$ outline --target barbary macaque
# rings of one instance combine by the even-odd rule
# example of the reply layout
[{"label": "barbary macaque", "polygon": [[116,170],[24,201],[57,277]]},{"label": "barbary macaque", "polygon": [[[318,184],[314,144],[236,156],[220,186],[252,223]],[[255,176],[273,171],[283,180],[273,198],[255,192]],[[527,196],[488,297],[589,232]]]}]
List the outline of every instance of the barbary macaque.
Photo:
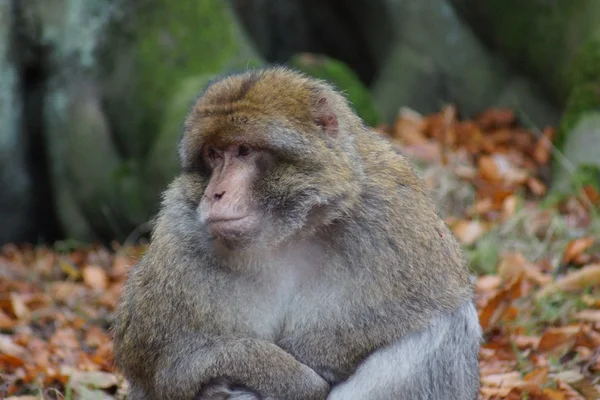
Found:
[{"label": "barbary macaque", "polygon": [[130,382],[130,399],[345,400],[472,400],[478,397],[479,379],[478,355],[481,331],[473,301],[468,268],[459,245],[427,196],[426,189],[407,160],[384,138],[367,128],[340,93],[328,84],[281,66],[231,75],[209,85],[188,114],[179,146],[181,173],[166,191],[147,252],[131,271],[123,293],[114,328],[116,362]]}]

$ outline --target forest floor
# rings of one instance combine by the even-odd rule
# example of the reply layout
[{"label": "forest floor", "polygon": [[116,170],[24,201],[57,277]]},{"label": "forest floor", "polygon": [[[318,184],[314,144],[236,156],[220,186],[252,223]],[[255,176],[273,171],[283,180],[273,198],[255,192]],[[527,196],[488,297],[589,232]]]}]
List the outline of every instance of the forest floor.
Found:
[{"label": "forest floor", "polygon": [[[409,110],[403,110],[393,127],[377,127],[379,132],[390,137],[406,155],[416,162],[447,223],[465,247],[475,279],[476,303],[486,337],[480,353],[481,375],[481,399],[600,400],[600,289],[600,194],[593,186],[576,186],[570,196],[548,195],[549,162],[553,154],[553,128],[533,131],[520,128],[511,110],[491,109],[471,121],[459,120],[454,107],[446,107],[440,113],[423,117]],[[112,315],[128,270],[143,252],[145,245],[77,246],[62,241],[52,247],[7,245],[0,250],[0,399],[123,399],[127,384],[114,370],[110,332]]]}]

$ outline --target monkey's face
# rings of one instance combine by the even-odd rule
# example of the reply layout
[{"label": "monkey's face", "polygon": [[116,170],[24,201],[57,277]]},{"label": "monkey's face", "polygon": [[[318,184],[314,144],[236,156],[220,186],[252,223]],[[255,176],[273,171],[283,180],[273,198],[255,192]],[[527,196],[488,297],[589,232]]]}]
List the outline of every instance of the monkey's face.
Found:
[{"label": "monkey's face", "polygon": [[268,247],[280,243],[293,235],[310,232],[341,214],[359,190],[357,166],[351,133],[345,129],[349,111],[340,111],[341,97],[327,87],[284,69],[269,72],[230,77],[211,85],[193,107],[185,122],[185,130],[179,145],[181,165],[184,175],[197,177],[188,181],[189,203],[196,204],[199,221],[215,243],[225,244],[227,248],[254,247]]},{"label": "monkey's face", "polygon": [[247,242],[249,238],[260,234],[262,224],[266,222],[266,214],[260,210],[253,194],[253,187],[258,180],[273,164],[273,157],[267,151],[255,149],[245,144],[232,144],[224,147],[220,147],[209,145],[203,147],[201,156],[209,172],[208,182],[198,206],[198,212],[201,223],[206,226],[211,235],[217,240],[230,244],[237,242]]}]

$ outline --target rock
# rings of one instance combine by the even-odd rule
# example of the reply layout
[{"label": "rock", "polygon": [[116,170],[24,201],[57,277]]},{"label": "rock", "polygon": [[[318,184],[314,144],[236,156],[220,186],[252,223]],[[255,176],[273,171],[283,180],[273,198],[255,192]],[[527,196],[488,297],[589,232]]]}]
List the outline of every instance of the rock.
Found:
[{"label": "rock", "polygon": [[[451,0],[482,37],[510,61],[535,79],[564,111],[555,144],[567,157],[567,161],[579,166],[589,154],[585,149],[580,157],[573,149],[585,147],[583,140],[597,140],[593,126],[594,114],[600,110],[600,2],[592,0],[577,1],[559,0],[552,2],[507,0],[494,0],[483,2],[475,0]],[[553,161],[553,170],[556,174],[553,185],[557,189],[564,190],[566,181],[564,159],[555,157]],[[593,142],[589,142],[590,148],[598,150]]]},{"label": "rock", "polygon": [[600,108],[598,111],[585,113],[585,115],[581,115],[575,126],[567,134],[567,138],[563,147],[563,156],[555,160],[553,172],[554,174],[553,191],[564,192],[580,189],[580,185],[589,183],[593,184],[600,189],[600,149]]},{"label": "rock", "polygon": [[473,116],[488,107],[502,105],[516,107],[517,114],[523,121],[542,127],[555,122],[557,113],[552,106],[545,101],[533,85],[526,84],[524,79],[515,74],[508,65],[488,52],[469,28],[465,26],[451,5],[445,0],[427,0],[416,2],[397,0],[388,0],[389,13],[392,17],[397,31],[391,39],[392,45],[391,54],[381,70],[373,86],[375,101],[382,111],[386,121],[391,123],[400,107],[410,107],[422,113],[437,112],[446,103],[455,103],[463,116]]},{"label": "rock", "polygon": [[[179,168],[177,149],[177,143],[183,129],[183,122],[193,103],[193,100],[209,82],[215,75],[200,75],[188,78],[182,81],[178,90],[174,92],[173,96],[165,102],[165,111],[158,132],[158,136],[154,142],[152,148],[148,154],[146,164],[146,177],[145,181],[154,187],[150,190],[151,194],[159,193],[165,188],[168,183],[176,174]],[[159,200],[155,196],[154,201]]]},{"label": "rock", "polygon": [[487,43],[495,48],[515,66],[537,80],[559,105],[564,105],[571,88],[569,81],[570,67],[580,47],[600,28],[600,2],[593,0],[582,0],[575,2],[569,0],[543,1],[493,0],[486,1],[472,0],[450,0],[460,13]]},{"label": "rock", "polygon": [[371,95],[368,89],[360,80],[354,71],[340,61],[324,56],[306,53],[296,55],[289,60],[289,65],[314,77],[326,80],[331,83],[344,93],[358,114],[368,125],[373,126],[379,122],[380,116],[378,111],[375,106]]},{"label": "rock", "polygon": [[350,2],[342,0],[232,0],[236,11],[263,56],[270,62],[285,63],[296,53],[306,53],[325,54],[350,66],[365,84],[370,84],[381,64],[386,57],[393,28],[385,0],[354,0]]},{"label": "rock", "polygon": [[51,160],[52,181],[58,215],[68,238],[88,241],[99,238],[122,240],[150,219],[157,209],[161,191],[177,172],[175,150],[183,119],[201,86],[192,84],[233,68],[243,68],[261,63],[246,39],[226,3],[219,0],[185,0],[174,2],[163,0],[126,0],[118,1],[92,0],[31,0],[27,5],[28,24],[41,27],[38,40],[42,46],[49,49],[49,71],[44,99],[44,120]]},{"label": "rock", "polygon": [[12,46],[14,35],[12,29],[15,25],[13,8],[9,2],[3,0],[0,4],[0,186],[2,190],[0,197],[0,244],[11,241],[32,240],[35,236],[36,231],[34,191],[32,178],[28,165],[28,138],[22,134],[23,114],[23,96],[19,71]]}]

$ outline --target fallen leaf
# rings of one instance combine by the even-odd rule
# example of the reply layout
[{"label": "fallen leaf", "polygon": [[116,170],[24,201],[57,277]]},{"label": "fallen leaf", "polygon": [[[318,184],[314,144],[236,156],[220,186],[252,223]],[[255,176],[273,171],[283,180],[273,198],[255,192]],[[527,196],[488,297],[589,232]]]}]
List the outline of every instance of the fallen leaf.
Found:
[{"label": "fallen leaf", "polygon": [[104,290],[108,287],[108,276],[105,270],[99,266],[89,265],[84,267],[83,272],[83,280],[86,285],[87,286],[93,289]]},{"label": "fallen leaf", "polygon": [[536,141],[535,147],[533,151],[533,157],[536,162],[541,165],[545,165],[549,162],[552,145],[551,141],[554,134],[554,130],[548,126],[544,131],[542,136]]},{"label": "fallen leaf", "polygon": [[591,204],[596,206],[600,204],[600,194],[596,188],[591,185],[587,185],[583,187],[583,192],[586,197]]},{"label": "fallen leaf", "polygon": [[600,284],[600,264],[592,264],[571,273],[559,280],[546,286],[536,294],[536,298],[540,299],[551,294],[562,291],[570,291],[583,290],[589,287]]},{"label": "fallen leaf", "polygon": [[512,281],[508,282],[503,289],[490,299],[486,303],[479,313],[480,324],[485,332],[487,330],[499,320],[502,315],[508,308],[511,301],[521,296],[522,273],[520,275],[513,278]]},{"label": "fallen leaf", "polygon": [[8,316],[4,311],[0,310],[0,329],[10,329],[14,327],[18,324],[18,321]]},{"label": "fallen leaf", "polygon": [[534,195],[538,196],[542,196],[547,192],[547,188],[539,179],[532,177],[528,177],[527,180],[527,186]]},{"label": "fallen leaf", "polygon": [[550,328],[545,331],[540,340],[538,347],[538,351],[543,352],[549,351],[561,346],[561,347],[567,343],[575,343],[576,338],[581,328],[578,326],[564,326],[562,327]]},{"label": "fallen leaf", "polygon": [[543,389],[543,394],[546,398],[542,400],[566,400],[566,395],[560,391],[558,390],[550,389],[547,388]]},{"label": "fallen leaf", "polygon": [[498,275],[486,275],[478,278],[475,284],[476,290],[480,292],[484,292],[492,290],[497,288],[501,284],[502,280]]},{"label": "fallen leaf", "polygon": [[583,321],[595,323],[600,323],[600,310],[595,310],[588,309],[580,311],[574,315],[574,318]]},{"label": "fallen leaf", "polygon": [[583,379],[576,382],[571,383],[570,385],[579,392],[587,399],[597,400],[600,399],[600,391],[589,378],[585,377]]},{"label": "fallen leaf", "polygon": [[548,376],[549,370],[548,366],[543,368],[539,368],[535,369],[527,374],[523,377],[523,380],[526,381],[539,384],[539,385],[544,384]]},{"label": "fallen leaf", "polygon": [[501,278],[505,280],[509,280],[521,274],[525,271],[525,266],[527,265],[527,261],[521,253],[509,253],[503,257],[498,267],[498,274]]},{"label": "fallen leaf", "polygon": [[573,240],[569,242],[565,250],[562,260],[563,263],[566,264],[570,263],[573,259],[594,245],[595,239],[594,237],[584,237]]},{"label": "fallen leaf", "polygon": [[478,162],[478,168],[483,179],[493,182],[499,182],[501,179],[501,174],[493,158],[489,156],[482,156]]},{"label": "fallen leaf", "polygon": [[470,245],[474,243],[478,239],[488,231],[489,226],[481,221],[477,221],[459,220],[454,225],[452,229],[457,238],[465,245]]},{"label": "fallen leaf", "polygon": [[75,386],[82,385],[94,388],[106,389],[117,385],[118,381],[115,375],[107,372],[97,371],[89,371],[85,372],[77,371],[73,371],[70,376],[71,378],[71,384]]},{"label": "fallen leaf", "polygon": [[516,119],[515,114],[512,110],[508,109],[500,108],[492,108],[485,111],[478,116],[476,120],[479,125],[484,129],[491,129],[506,128],[510,127],[515,124]]},{"label": "fallen leaf", "polygon": [[69,260],[63,258],[59,262],[59,266],[62,271],[72,280],[76,280],[80,278],[81,274],[79,270],[76,265],[75,265]]},{"label": "fallen leaf", "polygon": [[555,379],[560,380],[566,383],[572,383],[577,382],[583,379],[584,377],[579,371],[573,370],[566,370],[550,375]]},{"label": "fallen leaf", "polygon": [[23,320],[28,320],[30,316],[30,312],[21,295],[17,293],[13,292],[10,295],[10,299],[12,307],[12,312],[18,319]]}]

